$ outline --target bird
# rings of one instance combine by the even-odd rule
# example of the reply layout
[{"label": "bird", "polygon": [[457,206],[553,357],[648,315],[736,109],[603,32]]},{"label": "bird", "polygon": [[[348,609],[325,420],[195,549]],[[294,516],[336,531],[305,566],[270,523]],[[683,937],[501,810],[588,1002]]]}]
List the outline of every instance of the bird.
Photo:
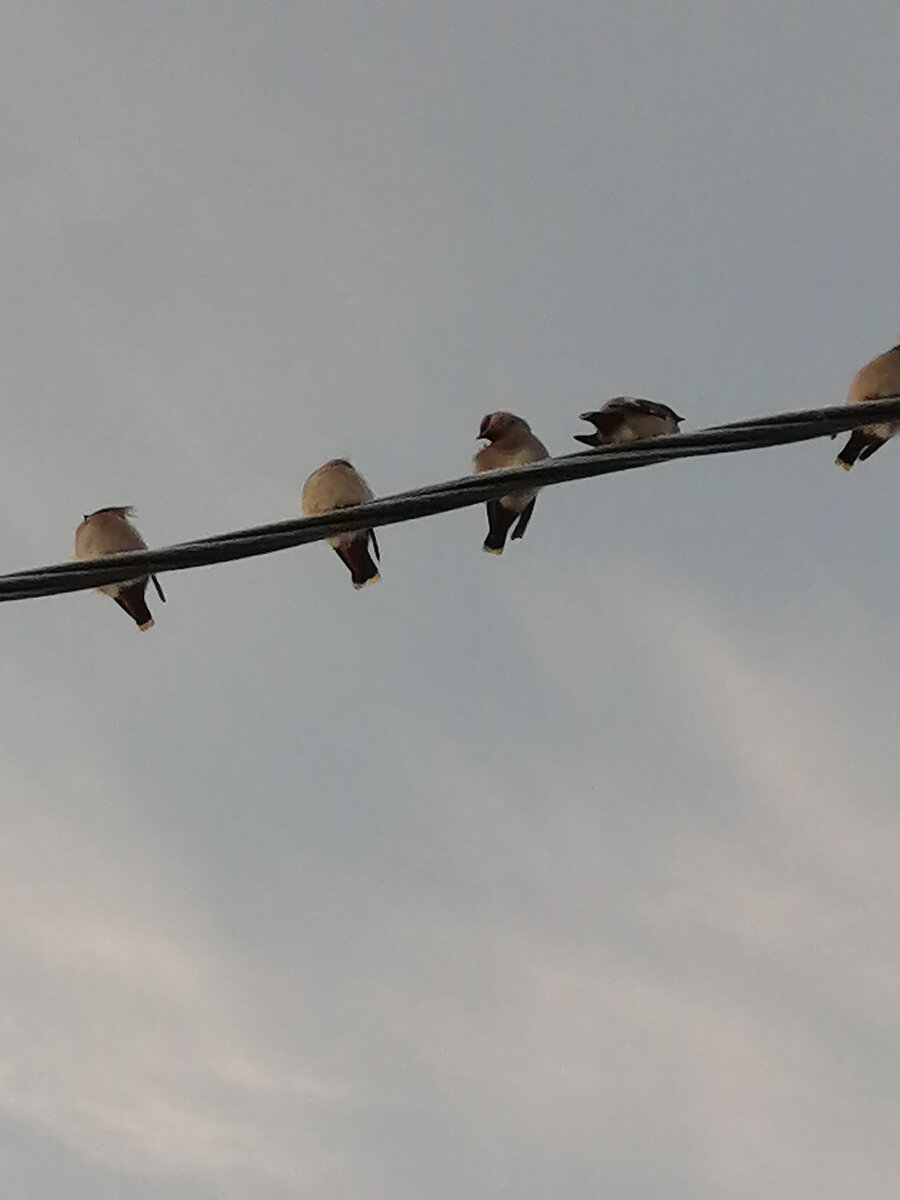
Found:
[{"label": "bird", "polygon": [[[365,480],[345,458],[331,459],[311,474],[304,483],[301,495],[301,509],[305,516],[316,516],[338,509],[372,501],[375,496]],[[350,571],[353,588],[359,589],[380,579],[379,570],[369,551],[370,542],[376,560],[380,560],[380,553],[374,530],[370,528],[337,534],[327,540]]]},{"label": "bird", "polygon": [[610,399],[599,410],[580,414],[579,419],[587,421],[595,426],[595,432],[588,434],[574,434],[575,440],[592,447],[597,447],[679,433],[679,425],[684,419],[668,406],[649,400],[623,396]]},{"label": "bird", "polygon": [[[143,538],[129,520],[135,510],[130,506],[109,506],[86,515],[76,529],[74,559],[84,561],[147,548]],[[111,597],[136,623],[141,632],[151,628],[154,622],[145,599],[145,594],[148,578],[152,580],[161,601],[165,602],[165,596],[155,575],[145,575],[134,579],[102,585],[95,590]]]},{"label": "bird", "polygon": [[[878,356],[860,368],[851,382],[846,402],[851,405],[893,396],[900,396],[900,344]],[[835,460],[835,464],[849,471],[857,460],[864,461],[900,430],[900,420],[863,426],[854,430]]]},{"label": "bird", "polygon": [[[484,416],[477,438],[487,440],[488,445],[479,450],[474,459],[475,474],[527,465],[548,458],[549,452],[542,442],[532,434],[528,421],[509,412],[499,411]],[[488,500],[486,505],[489,529],[482,549],[496,555],[502,554],[509,531],[514,526],[511,536],[514,540],[523,536],[532,515],[538,488],[529,488]]]}]

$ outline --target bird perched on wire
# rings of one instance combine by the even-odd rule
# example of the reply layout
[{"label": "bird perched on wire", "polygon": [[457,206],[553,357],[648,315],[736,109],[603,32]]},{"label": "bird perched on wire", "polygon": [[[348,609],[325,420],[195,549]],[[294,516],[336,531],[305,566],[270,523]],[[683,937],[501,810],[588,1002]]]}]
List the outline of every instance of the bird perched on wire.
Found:
[{"label": "bird perched on wire", "polygon": [[[852,405],[900,395],[900,344],[866,364],[855,375],[848,390],[847,402]],[[900,422],[889,422],[864,426],[853,431],[834,462],[844,469],[849,471],[857,460],[864,461],[900,430]]]},{"label": "bird perched on wire", "polygon": [[[540,440],[533,435],[527,421],[511,413],[501,411],[484,416],[477,436],[489,442],[474,457],[474,469],[477,474],[500,469],[524,466],[549,457],[549,452]],[[513,526],[512,538],[517,539],[523,536],[532,515],[538,488],[530,488],[489,500],[486,505],[489,528],[483,547],[485,551],[500,555],[503,551],[508,533]]]},{"label": "bird perched on wire", "polygon": [[[110,506],[87,515],[76,529],[74,559],[84,561],[148,548],[141,536],[129,519],[133,512],[131,506]],[[152,580],[161,601],[165,602],[165,596],[155,574],[103,585],[95,590],[111,597],[135,622],[141,632],[151,628],[154,622],[145,599],[145,594],[148,578]]]},{"label": "bird perched on wire", "polygon": [[[332,459],[312,473],[304,483],[301,495],[301,510],[307,516],[322,515],[333,510],[357,505],[374,500],[374,495],[368,484],[347,459]],[[327,540],[350,571],[353,587],[357,589],[380,579],[379,571],[369,551],[370,541],[376,560],[381,557],[374,531],[372,528],[337,534]]]},{"label": "bird perched on wire", "polygon": [[668,406],[649,400],[624,396],[610,399],[598,410],[580,414],[579,418],[594,425],[595,433],[573,435],[575,440],[592,447],[597,447],[679,433],[679,423],[685,419]]}]

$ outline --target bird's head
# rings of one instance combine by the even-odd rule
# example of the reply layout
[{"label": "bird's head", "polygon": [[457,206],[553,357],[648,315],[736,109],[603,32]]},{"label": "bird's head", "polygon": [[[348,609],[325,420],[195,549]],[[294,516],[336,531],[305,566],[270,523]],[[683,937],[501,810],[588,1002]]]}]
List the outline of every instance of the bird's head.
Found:
[{"label": "bird's head", "polygon": [[504,411],[499,411],[487,415],[483,418],[479,431],[478,437],[492,442],[503,436],[514,429],[519,429],[527,432],[531,429],[527,422],[514,414]]}]

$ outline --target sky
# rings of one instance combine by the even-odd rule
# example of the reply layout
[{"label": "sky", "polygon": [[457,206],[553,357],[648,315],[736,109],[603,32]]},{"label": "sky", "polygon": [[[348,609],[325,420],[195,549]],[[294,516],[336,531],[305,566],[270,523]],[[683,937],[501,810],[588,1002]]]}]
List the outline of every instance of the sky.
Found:
[{"label": "sky", "polygon": [[[451,1200],[594,1200],[841,1200],[899,1194],[900,817],[896,805],[898,445],[843,474],[827,441],[653,468],[544,490],[527,534],[499,559],[481,553],[485,515],[475,508],[383,530],[381,583],[355,593],[338,558],[322,545],[165,577],[154,629],[142,635],[112,602],[88,592],[3,605],[0,615],[0,1172],[16,1200]],[[576,2],[572,0],[7,2],[0,12],[0,381],[0,572],[67,560],[83,512],[129,502],[151,546],[297,515],[302,480],[327,458],[349,455],[380,495],[465,473],[486,411],[512,409],[558,454],[576,450],[577,414],[623,392],[672,404],[690,427],[841,401],[858,366],[900,340],[896,0]]]}]

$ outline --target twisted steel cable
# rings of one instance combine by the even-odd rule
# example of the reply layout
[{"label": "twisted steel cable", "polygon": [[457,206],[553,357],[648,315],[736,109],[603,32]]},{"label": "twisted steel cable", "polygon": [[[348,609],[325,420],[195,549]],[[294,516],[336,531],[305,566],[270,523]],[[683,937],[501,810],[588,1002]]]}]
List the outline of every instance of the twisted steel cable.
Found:
[{"label": "twisted steel cable", "polygon": [[649,466],[670,460],[739,452],[831,436],[868,424],[900,421],[900,397],[891,397],[849,407],[845,405],[775,414],[680,434],[614,445],[547,459],[528,466],[463,477],[410,490],[354,507],[220,534],[162,548],[142,550],[81,562],[69,562],[0,575],[0,602],[84,590],[146,574],[182,570],[261,555],[325,539],[342,532],[399,523],[474,505],[525,486],[545,486]]}]

